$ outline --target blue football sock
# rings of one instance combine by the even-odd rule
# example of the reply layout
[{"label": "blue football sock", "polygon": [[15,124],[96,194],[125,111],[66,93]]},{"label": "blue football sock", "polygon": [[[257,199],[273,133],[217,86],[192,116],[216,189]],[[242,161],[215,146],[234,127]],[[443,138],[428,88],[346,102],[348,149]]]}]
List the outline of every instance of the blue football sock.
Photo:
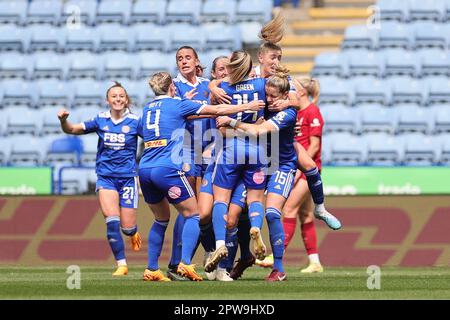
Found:
[{"label": "blue football sock", "polygon": [[134,226],[130,228],[121,228],[123,234],[124,234],[129,237],[130,237],[136,234],[137,232],[137,225]]},{"label": "blue football sock", "polygon": [[120,231],[120,217],[116,216],[112,216],[110,217],[106,217],[105,222],[106,220],[107,232],[107,238],[112,251],[116,261],[125,259],[125,248],[123,240]]},{"label": "blue football sock", "polygon": [[238,239],[237,235],[238,229],[236,228],[232,228],[234,229],[227,229],[226,236],[226,246],[228,250],[228,256],[227,258],[220,261],[219,266],[219,267],[227,269],[229,273],[233,267],[235,257],[236,257],[238,246]]},{"label": "blue football sock", "polygon": [[256,227],[260,229],[262,229],[264,216],[264,208],[262,203],[260,202],[255,201],[250,204],[249,209],[249,215],[251,226],[252,227]]},{"label": "blue football sock", "polygon": [[324,200],[323,186],[321,176],[319,172],[317,166],[316,168],[309,170],[304,173],[306,177],[310,193],[311,193],[313,200],[316,205],[321,204],[323,204]]},{"label": "blue football sock", "polygon": [[283,257],[285,236],[283,226],[281,220],[281,212],[275,208],[267,208],[266,213],[266,217],[268,224],[269,232],[270,236],[270,240],[274,257],[274,265],[273,269],[275,269],[280,272],[284,272],[282,261]]},{"label": "blue football sock", "polygon": [[162,249],[164,241],[165,233],[168,225],[168,221],[161,221],[155,220],[149,232],[148,239],[148,269],[153,271],[159,269],[158,260],[160,256]]},{"label": "blue football sock", "polygon": [[176,267],[179,263],[181,261],[182,249],[182,234],[185,221],[185,219],[181,213],[179,213],[177,217],[175,222],[173,231],[172,248],[171,258],[169,264],[169,268],[172,267]]},{"label": "blue football sock", "polygon": [[191,264],[191,258],[195,248],[198,242],[200,231],[199,223],[200,219],[199,215],[197,214],[190,217],[185,218],[184,228],[182,234],[182,255],[181,260],[183,263],[188,265]]},{"label": "blue football sock", "polygon": [[206,252],[213,252],[215,249],[215,237],[214,232],[213,225],[212,221],[207,224],[203,225],[200,225],[200,240],[203,247]]},{"label": "blue football sock", "polygon": [[224,219],[224,215],[227,215],[228,209],[228,204],[227,204],[223,202],[216,201],[214,203],[212,216],[214,233],[216,242],[217,244],[217,241],[224,241],[225,243],[226,233],[226,220]]},{"label": "blue football sock", "polygon": [[249,234],[251,226],[247,213],[243,213],[240,218],[239,220],[238,227],[238,231],[237,235],[241,254],[241,259],[245,260],[247,259],[252,255],[250,251],[250,234]]}]

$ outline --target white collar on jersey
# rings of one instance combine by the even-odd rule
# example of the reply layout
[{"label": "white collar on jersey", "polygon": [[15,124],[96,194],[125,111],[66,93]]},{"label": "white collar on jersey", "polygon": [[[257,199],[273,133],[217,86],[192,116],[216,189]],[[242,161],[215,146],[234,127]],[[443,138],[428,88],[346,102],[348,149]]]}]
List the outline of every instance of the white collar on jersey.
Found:
[{"label": "white collar on jersey", "polygon": [[116,120],[112,118],[110,110],[109,110],[105,113],[108,119],[109,117],[113,123],[114,124],[116,125],[123,121],[123,120],[127,118],[127,117],[130,113],[128,107],[120,119]]},{"label": "white collar on jersey", "polygon": [[191,85],[192,86],[197,87],[200,83],[201,82],[200,78],[196,76],[195,79],[196,79],[196,83],[192,84],[180,73],[179,74],[178,72],[177,79],[181,81],[182,83]]},{"label": "white collar on jersey", "polygon": [[255,71],[256,77],[261,77],[261,67],[259,64],[256,68],[255,66]]},{"label": "white collar on jersey", "polygon": [[154,99],[154,100],[158,100],[168,98],[173,98],[167,95],[158,95],[160,96],[156,96]]}]

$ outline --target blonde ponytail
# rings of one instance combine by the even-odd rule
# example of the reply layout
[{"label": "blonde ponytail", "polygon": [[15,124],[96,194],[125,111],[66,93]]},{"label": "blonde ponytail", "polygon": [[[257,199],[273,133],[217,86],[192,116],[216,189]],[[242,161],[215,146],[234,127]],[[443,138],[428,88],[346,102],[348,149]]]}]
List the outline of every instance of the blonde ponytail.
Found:
[{"label": "blonde ponytail", "polygon": [[313,102],[316,106],[317,105],[319,100],[320,94],[320,85],[318,80],[314,78],[306,77],[302,77],[304,78],[296,79],[294,80],[294,84],[298,92],[302,89],[305,89],[310,97],[312,98],[312,104]]},{"label": "blonde ponytail", "polygon": [[259,37],[261,39],[265,42],[275,44],[279,43],[282,39],[284,35],[285,30],[284,29],[284,22],[285,24],[284,18],[279,12],[274,18],[265,25],[263,27],[260,32]]},{"label": "blonde ponytail", "polygon": [[232,53],[229,64],[227,62],[227,66],[229,73],[230,84],[233,85],[242,81],[249,75],[252,70],[252,65],[253,67],[251,56],[247,52],[243,51],[236,51]]}]

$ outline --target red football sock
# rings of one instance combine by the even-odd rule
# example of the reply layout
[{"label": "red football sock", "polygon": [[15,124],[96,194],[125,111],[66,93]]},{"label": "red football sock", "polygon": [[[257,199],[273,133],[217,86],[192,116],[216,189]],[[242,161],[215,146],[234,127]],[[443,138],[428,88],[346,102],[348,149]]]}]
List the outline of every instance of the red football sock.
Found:
[{"label": "red football sock", "polygon": [[296,218],[288,218],[284,217],[283,220],[283,225],[285,236],[284,248],[286,249],[289,244],[295,233],[296,226],[297,220]]},{"label": "red football sock", "polygon": [[314,254],[318,254],[317,241],[316,231],[313,220],[312,222],[303,224],[302,223],[301,228],[302,238],[308,255]]}]

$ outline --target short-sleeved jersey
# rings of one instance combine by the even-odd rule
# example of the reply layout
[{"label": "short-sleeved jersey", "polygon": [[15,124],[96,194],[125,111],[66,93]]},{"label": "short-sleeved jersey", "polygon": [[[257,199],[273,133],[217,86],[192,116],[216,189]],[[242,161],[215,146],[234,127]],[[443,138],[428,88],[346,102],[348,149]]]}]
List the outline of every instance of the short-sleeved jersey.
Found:
[{"label": "short-sleeved jersey", "polygon": [[144,107],[143,114],[141,121],[142,135],[144,142],[144,151],[139,164],[139,168],[164,167],[175,168],[181,170],[182,164],[182,155],[184,131],[186,127],[186,117],[192,115],[199,114],[204,105],[187,99],[173,98],[166,96],[158,96]]},{"label": "short-sleeved jersey", "polygon": [[89,133],[96,132],[99,137],[96,164],[96,173],[101,176],[116,177],[132,177],[137,176],[136,154],[137,150],[137,143],[139,120],[138,116],[127,111],[120,120],[116,120],[112,119],[110,111],[106,111],[98,114],[95,118],[81,123],[85,133]]},{"label": "short-sleeved jersey", "polygon": [[[176,96],[182,99],[186,98],[185,94],[195,88],[197,93],[192,100],[204,104],[209,104],[210,102],[209,96],[210,92],[208,87],[210,80],[205,78],[200,77],[196,77],[196,83],[194,84],[189,83],[187,79],[180,74],[173,80],[176,89]],[[208,130],[215,127],[215,120],[213,119],[206,118],[204,119],[189,120],[186,125],[186,129],[187,129],[191,136],[191,150],[194,146],[194,137],[197,141],[202,138],[204,133]],[[208,144],[212,143],[212,139],[206,140],[202,141],[202,150],[204,150]],[[201,137],[195,137],[193,132],[199,132],[201,135]]]},{"label": "short-sleeved jersey", "polygon": [[[227,82],[223,82],[218,86],[226,92],[226,94],[232,98],[231,103],[233,105],[237,105],[250,102],[254,100],[261,100],[266,101],[265,84],[266,80],[262,78],[255,78],[251,79],[248,79],[233,85]],[[250,111],[240,112],[234,115],[230,115],[230,117],[246,123],[255,123],[258,119],[264,115],[264,109],[259,111]]]},{"label": "short-sleeved jersey", "polygon": [[[298,111],[297,116],[297,120],[300,125],[300,130],[296,133],[295,139],[306,149],[308,149],[310,145],[310,136],[316,136],[321,138],[324,124],[323,118],[318,107],[312,103],[308,107],[302,110]],[[321,153],[322,141],[320,141],[319,149],[313,159],[316,163],[319,169],[321,169]]]},{"label": "short-sleeved jersey", "polygon": [[[278,141],[274,141],[274,135],[271,135],[271,143],[278,143],[279,147],[279,154],[278,158],[280,164],[291,162],[296,162],[297,158],[293,143],[294,143],[295,131],[295,125],[297,117],[297,111],[292,107],[291,107],[279,112],[266,112],[265,116],[267,120],[277,128],[278,134]],[[271,154],[272,158],[277,155]]]}]

